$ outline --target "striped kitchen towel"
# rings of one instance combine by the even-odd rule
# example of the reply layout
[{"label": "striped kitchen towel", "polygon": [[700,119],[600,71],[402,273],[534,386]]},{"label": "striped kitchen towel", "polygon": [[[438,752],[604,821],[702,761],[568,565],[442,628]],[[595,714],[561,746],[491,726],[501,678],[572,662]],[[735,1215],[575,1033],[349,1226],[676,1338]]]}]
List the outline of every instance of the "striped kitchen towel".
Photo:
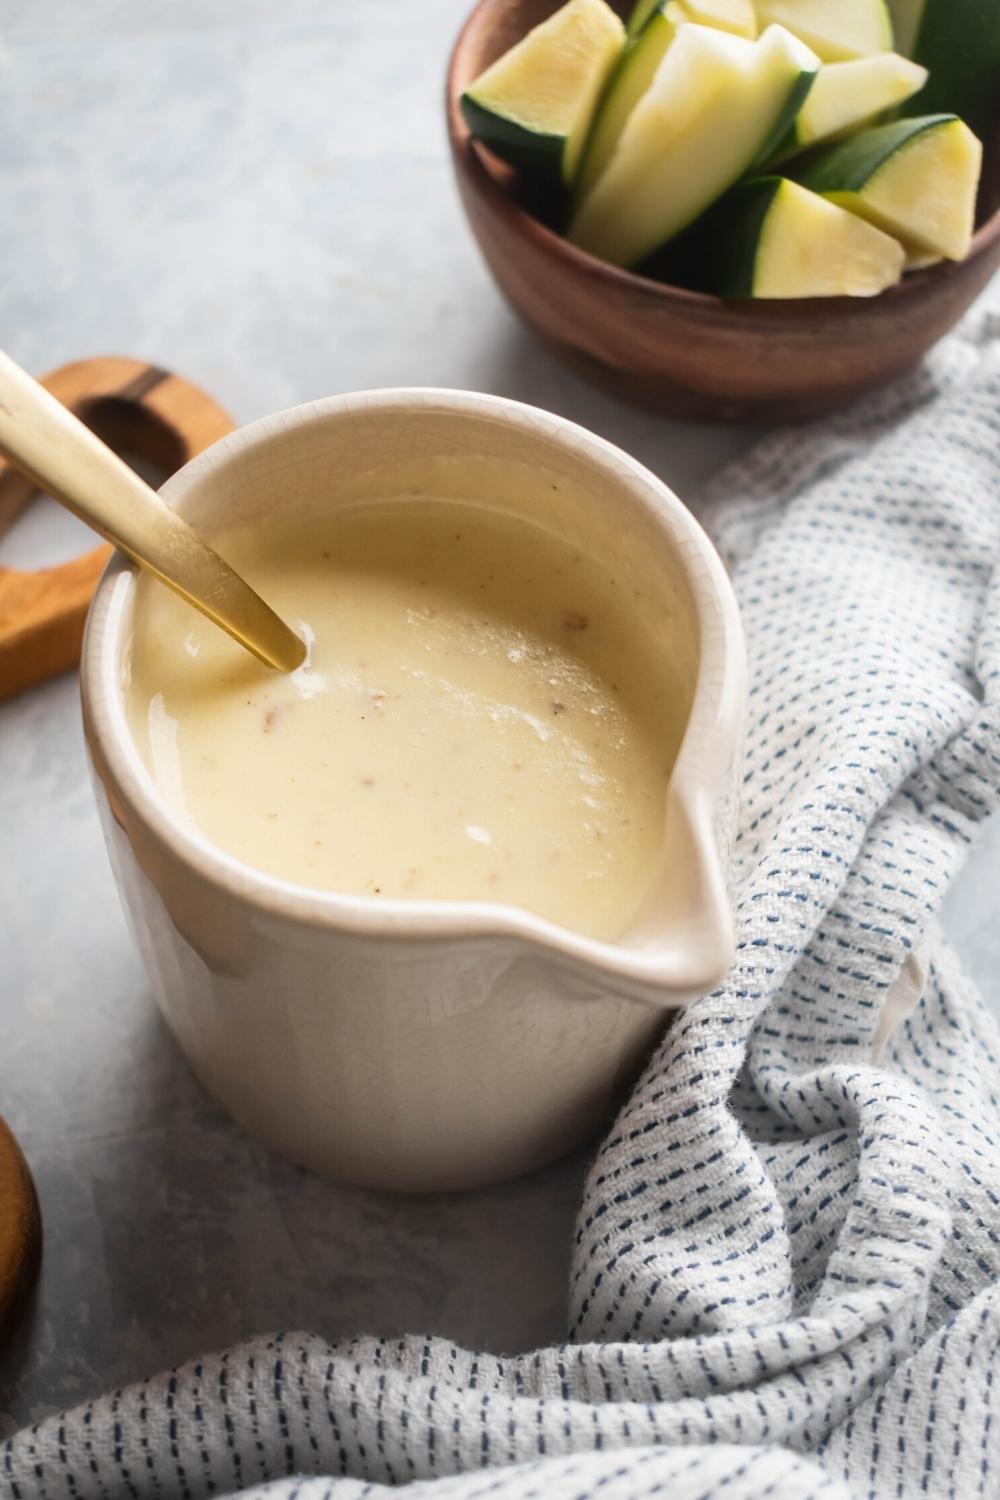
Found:
[{"label": "striped kitchen towel", "polygon": [[430,1337],[331,1345],[314,1333],[268,1337],[180,1368],[19,1433],[0,1450],[0,1483],[14,1500],[220,1496],[245,1491],[279,1500],[353,1500],[405,1482],[415,1496],[585,1500],[911,1497],[960,1500],[1000,1495],[1000,1121],[997,1028],[942,946],[933,916],[975,830],[1000,799],[1000,318],[986,316],[951,338],[919,373],[839,419],[769,439],[716,486],[712,509],[744,611],[752,678],[743,806],[735,866],[739,954],[726,984],[685,1011],[667,1035],[597,1155],[579,1215],[566,1344],[520,1357],[477,1356]]}]

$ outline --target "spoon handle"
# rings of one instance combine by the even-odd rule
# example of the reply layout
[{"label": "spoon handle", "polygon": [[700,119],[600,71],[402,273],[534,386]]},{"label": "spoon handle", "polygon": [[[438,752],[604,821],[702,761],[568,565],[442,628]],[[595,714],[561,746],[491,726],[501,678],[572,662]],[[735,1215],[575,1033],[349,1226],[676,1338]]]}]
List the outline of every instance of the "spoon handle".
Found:
[{"label": "spoon handle", "polygon": [[175,513],[161,501],[153,490],[64,406],[0,350],[0,451],[22,473],[220,626],[265,664],[283,671],[293,671],[305,658],[305,645],[244,580]]}]

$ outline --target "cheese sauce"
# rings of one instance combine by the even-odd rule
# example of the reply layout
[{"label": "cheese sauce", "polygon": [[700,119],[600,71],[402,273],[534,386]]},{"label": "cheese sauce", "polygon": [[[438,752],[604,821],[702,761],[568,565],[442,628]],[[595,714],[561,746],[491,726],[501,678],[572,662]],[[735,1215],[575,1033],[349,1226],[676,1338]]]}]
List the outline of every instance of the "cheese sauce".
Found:
[{"label": "cheese sauce", "polygon": [[589,936],[612,940],[626,928],[653,879],[661,856],[667,783],[688,702],[671,668],[670,644],[638,624],[635,591],[609,559],[593,559],[526,520],[453,501],[403,498],[348,508],[317,523],[226,533],[215,544],[310,645],[306,664],[288,677],[267,670],[153,579],[138,578],[128,689],[132,730],[161,794],[176,815],[241,861],[294,883],[374,898],[497,902],[522,907]]}]

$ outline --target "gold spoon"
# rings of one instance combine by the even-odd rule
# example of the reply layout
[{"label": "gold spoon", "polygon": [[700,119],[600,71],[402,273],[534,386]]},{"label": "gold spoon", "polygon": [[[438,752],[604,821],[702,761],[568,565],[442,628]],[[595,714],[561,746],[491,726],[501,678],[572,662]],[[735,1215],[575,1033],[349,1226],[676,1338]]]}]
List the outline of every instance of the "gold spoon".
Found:
[{"label": "gold spoon", "polygon": [[48,493],[222,628],[261,661],[277,670],[292,671],[305,660],[306,646],[243,579],[131,469],[43,387],[0,350],[0,452],[33,483]]}]

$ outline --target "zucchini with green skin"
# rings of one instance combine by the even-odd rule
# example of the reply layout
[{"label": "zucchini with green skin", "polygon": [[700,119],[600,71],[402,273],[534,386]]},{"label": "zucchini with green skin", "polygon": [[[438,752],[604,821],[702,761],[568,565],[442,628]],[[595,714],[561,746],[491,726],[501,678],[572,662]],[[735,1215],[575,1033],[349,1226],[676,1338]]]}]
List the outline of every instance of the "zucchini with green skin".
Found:
[{"label": "zucchini with green skin", "polygon": [[[815,55],[806,47],[779,26],[773,26],[770,30],[783,34],[789,43],[800,48],[800,69],[797,76],[789,76],[788,87],[780,107],[776,113],[770,132],[765,135],[751,162],[751,167],[758,167],[770,159],[801,111],[821,70]],[[803,61],[807,53],[809,58],[808,66]]]},{"label": "zucchini with green skin", "polygon": [[579,206],[571,222],[569,238],[585,250],[616,265],[632,266],[652,255],[694,220],[786,133],[820,64],[813,53],[779,26],[772,27],[754,43],[711,28],[688,24],[680,28],[652,83],[630,115],[609,165]]},{"label": "zucchini with green skin", "polygon": [[636,36],[641,32],[653,14],[660,6],[662,0],[637,0],[628,18],[626,25],[626,31],[629,38]]},{"label": "zucchini with green skin", "polygon": [[958,261],[966,255],[971,238],[982,151],[979,140],[957,116],[944,114],[895,121],[864,130],[807,158],[803,164],[794,163],[794,176],[799,182],[899,239],[915,257],[940,256]]},{"label": "zucchini with green skin", "polygon": [[758,31],[756,16],[752,0],[674,0],[685,21],[712,27],[752,41],[757,37]]},{"label": "zucchini with green skin", "polygon": [[759,298],[778,299],[837,296],[873,296],[898,281],[904,266],[904,251],[899,242],[852,214],[784,177],[771,176],[745,181],[725,196],[705,217],[702,234],[707,272],[704,288],[726,298]]},{"label": "zucchini with green skin", "polygon": [[576,200],[580,201],[597,181],[611,157],[629,116],[650,85],[680,26],[687,23],[706,25],[753,40],[757,32],[751,0],[660,0],[634,35],[630,37],[598,107],[575,185]]},{"label": "zucchini with green skin", "polygon": [[596,182],[611,158],[630,115],[651,84],[668,49],[675,39],[678,28],[676,0],[668,0],[655,8],[638,35],[629,40],[598,107],[590,134],[585,147],[575,187],[576,199],[580,200]]},{"label": "zucchini with green skin", "polygon": [[898,50],[928,68],[930,75],[924,90],[907,105],[906,113],[918,113],[955,112],[982,138],[991,130],[1000,108],[1000,4],[995,0],[889,0]]},{"label": "zucchini with green skin", "polygon": [[600,94],[622,51],[624,26],[604,0],[571,0],[484,71],[463,94],[459,105],[471,133],[491,151],[537,183],[565,189],[573,179]]},{"label": "zucchini with green skin", "polygon": [[756,11],[761,28],[773,23],[782,25],[812,49],[823,62],[840,61],[893,50],[892,24],[884,0],[757,0]]},{"label": "zucchini with green skin", "polygon": [[772,161],[777,163],[824,140],[831,140],[871,122],[885,111],[901,103],[919,90],[927,79],[927,69],[895,53],[884,53],[869,57],[823,65],[790,130],[773,155]]}]

